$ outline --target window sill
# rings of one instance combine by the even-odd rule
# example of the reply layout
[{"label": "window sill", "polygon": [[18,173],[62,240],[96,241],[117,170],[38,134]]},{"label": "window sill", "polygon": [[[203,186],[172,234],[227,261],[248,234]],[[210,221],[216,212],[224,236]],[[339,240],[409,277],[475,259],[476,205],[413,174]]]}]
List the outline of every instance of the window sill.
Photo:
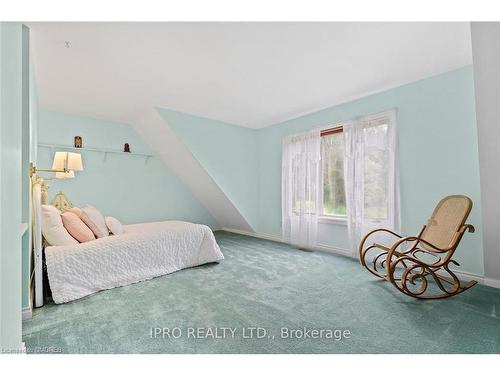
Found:
[{"label": "window sill", "polygon": [[347,225],[347,217],[333,216],[328,216],[324,215],[319,217],[318,222],[321,223],[330,224]]}]

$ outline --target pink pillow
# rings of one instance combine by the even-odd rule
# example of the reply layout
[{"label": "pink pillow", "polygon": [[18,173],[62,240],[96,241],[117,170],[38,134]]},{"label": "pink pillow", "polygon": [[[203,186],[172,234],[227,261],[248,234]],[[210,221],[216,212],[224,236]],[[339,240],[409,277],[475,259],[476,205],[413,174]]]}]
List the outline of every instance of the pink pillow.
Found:
[{"label": "pink pillow", "polygon": [[71,212],[75,214],[79,217],[81,218],[82,212],[83,211],[79,208],[77,207],[73,207],[69,209],[64,212]]},{"label": "pink pillow", "polygon": [[80,218],[83,222],[93,233],[97,238],[105,237],[106,235],[91,219],[82,209],[77,207],[74,207],[70,209],[65,212],[69,212],[73,213]]},{"label": "pink pillow", "polygon": [[62,221],[65,228],[71,236],[81,243],[90,241],[96,239],[92,231],[76,214],[72,212],[67,211],[61,214]]}]

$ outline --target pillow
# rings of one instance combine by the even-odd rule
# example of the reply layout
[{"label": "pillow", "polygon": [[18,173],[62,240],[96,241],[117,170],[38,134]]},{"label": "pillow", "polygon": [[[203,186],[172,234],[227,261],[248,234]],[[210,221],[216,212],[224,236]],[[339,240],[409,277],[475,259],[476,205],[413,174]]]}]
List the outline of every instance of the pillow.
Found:
[{"label": "pillow", "polygon": [[123,227],[119,220],[113,217],[106,217],[105,220],[107,227],[112,234],[117,235],[122,234],[124,231]]},{"label": "pillow", "polygon": [[76,207],[73,207],[69,209],[64,212],[71,212],[75,214],[76,214],[80,219],[81,217],[83,213],[83,212],[80,208]]},{"label": "pillow", "polygon": [[76,214],[72,212],[67,211],[63,213],[62,212],[61,216],[64,227],[68,232],[71,236],[81,243],[90,241],[96,239],[92,231]]},{"label": "pillow", "polygon": [[69,212],[73,213],[79,217],[82,221],[92,232],[94,236],[94,238],[96,237],[96,233],[98,233],[102,234],[102,232],[97,225],[94,224],[94,223],[87,214],[83,212],[83,210],[77,207],[73,207],[65,212]]},{"label": "pillow", "polygon": [[86,206],[81,209],[83,214],[81,218],[84,222],[93,232],[97,238],[100,238],[109,236],[109,231],[106,225],[104,217],[96,208],[92,206],[87,204]]},{"label": "pillow", "polygon": [[42,233],[44,237],[49,244],[54,246],[69,245],[75,245],[79,242],[73,238],[64,227],[59,210],[55,207],[50,205],[42,205],[41,209],[42,229]]}]

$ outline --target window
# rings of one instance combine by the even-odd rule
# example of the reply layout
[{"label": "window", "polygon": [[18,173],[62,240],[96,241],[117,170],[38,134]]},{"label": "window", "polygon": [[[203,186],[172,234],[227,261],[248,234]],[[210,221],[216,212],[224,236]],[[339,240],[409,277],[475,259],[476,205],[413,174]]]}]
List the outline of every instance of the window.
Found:
[{"label": "window", "polygon": [[325,216],[346,216],[346,202],[344,176],[344,141],[341,127],[336,127],[322,132],[321,137],[322,167],[323,189],[323,195],[322,204],[323,208],[322,213]]},{"label": "window", "polygon": [[[384,122],[374,124],[363,127],[363,157],[364,163],[363,180],[363,205],[364,217],[373,220],[382,220],[387,219],[388,211],[388,188],[387,167],[390,157],[387,145],[388,133],[388,124]],[[322,215],[331,217],[346,218],[346,196],[344,178],[344,139],[343,128],[339,126],[321,132],[322,176],[323,193],[322,198]]]}]

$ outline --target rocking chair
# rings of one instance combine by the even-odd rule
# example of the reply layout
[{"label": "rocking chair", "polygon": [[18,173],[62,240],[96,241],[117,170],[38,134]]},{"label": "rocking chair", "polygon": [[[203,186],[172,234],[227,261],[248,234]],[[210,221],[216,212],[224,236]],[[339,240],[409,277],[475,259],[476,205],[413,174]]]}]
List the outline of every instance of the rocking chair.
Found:
[{"label": "rocking chair", "polygon": [[[403,237],[387,229],[377,229],[368,233],[363,239],[359,247],[359,252],[361,264],[377,277],[390,282],[400,291],[406,295],[420,299],[438,299],[450,297],[459,294],[475,285],[477,281],[462,283],[458,278],[449,268],[450,264],[460,266],[452,257],[466,231],[473,233],[475,228],[465,222],[472,208],[472,200],[464,195],[452,195],[441,200],[436,207],[427,225],[425,225],[417,236]],[[374,242],[365,248],[369,238],[380,233],[387,234],[396,237],[394,243],[390,247]],[[406,249],[401,248],[406,245]]]}]

